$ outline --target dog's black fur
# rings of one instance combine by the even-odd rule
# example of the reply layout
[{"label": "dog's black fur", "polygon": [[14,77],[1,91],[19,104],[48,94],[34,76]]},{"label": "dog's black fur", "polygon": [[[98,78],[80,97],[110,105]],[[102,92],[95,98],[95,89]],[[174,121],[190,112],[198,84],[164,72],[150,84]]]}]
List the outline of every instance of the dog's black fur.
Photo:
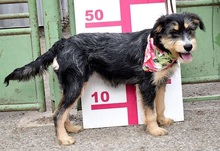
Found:
[{"label": "dog's black fur", "polygon": [[161,50],[171,53],[178,59],[184,61],[184,54],[190,55],[189,53],[194,50],[195,44],[195,31],[198,26],[202,30],[206,29],[202,21],[196,14],[188,13],[184,13],[182,14],[174,14],[160,17],[156,22],[153,28],[131,33],[85,33],[76,35],[66,39],[62,39],[54,44],[50,50],[39,57],[34,61],[22,67],[15,70],[4,79],[7,86],[10,80],[26,81],[37,75],[42,75],[44,72],[52,62],[57,60],[58,66],[56,71],[63,90],[63,97],[57,110],[54,115],[54,120],[57,138],[63,145],[73,144],[75,141],[65,132],[76,132],[80,130],[80,127],[75,127],[70,124],[69,117],[69,111],[72,107],[74,103],[78,100],[85,85],[88,81],[91,75],[95,72],[99,73],[102,77],[108,81],[114,86],[121,84],[137,84],[142,96],[143,107],[146,117],[147,130],[153,135],[164,135],[168,133],[165,129],[158,127],[157,122],[162,125],[170,125],[172,120],[164,117],[163,113],[164,109],[163,95],[167,81],[176,69],[177,63],[174,63],[172,67],[159,72],[145,72],[142,68],[148,37],[154,39],[155,46]]}]

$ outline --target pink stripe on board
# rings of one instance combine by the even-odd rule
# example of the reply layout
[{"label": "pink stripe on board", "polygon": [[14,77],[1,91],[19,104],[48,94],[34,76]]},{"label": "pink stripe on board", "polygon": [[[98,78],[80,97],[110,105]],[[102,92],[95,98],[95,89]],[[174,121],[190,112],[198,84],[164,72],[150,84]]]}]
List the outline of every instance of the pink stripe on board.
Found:
[{"label": "pink stripe on board", "polygon": [[164,3],[164,0],[120,0],[120,9],[121,21],[115,21],[101,22],[85,23],[85,27],[87,28],[104,27],[117,26],[121,26],[122,30],[122,32],[132,32],[131,16],[130,5],[135,4],[140,4],[157,3]]},{"label": "pink stripe on board", "polygon": [[119,108],[127,108],[127,102],[123,103],[119,103],[105,104],[101,104],[91,105],[91,109],[94,110],[108,109]]},{"label": "pink stripe on board", "polygon": [[122,30],[123,34],[125,32],[131,32],[132,30],[131,21],[130,6],[130,0],[120,0],[120,6],[121,18],[122,26]]},{"label": "pink stripe on board", "polygon": [[131,0],[130,4],[141,4],[154,3],[162,3],[166,1],[163,0]]},{"label": "pink stripe on board", "polygon": [[162,3],[165,1],[163,0],[120,0],[120,6],[121,16],[122,28],[122,32],[132,32],[131,16],[130,5],[133,4],[140,4],[155,3]]},{"label": "pink stripe on board", "polygon": [[128,121],[128,125],[133,125],[138,124],[138,115],[137,104],[136,91],[136,87],[132,85],[126,85],[126,94],[127,102],[119,103],[102,104],[97,104],[91,105],[91,110],[99,110],[106,109],[123,108],[127,108]]},{"label": "pink stripe on board", "polygon": [[136,87],[132,85],[126,85],[126,91],[127,103],[128,109],[127,107],[128,113],[128,123],[129,125],[133,125],[138,124],[138,117],[137,102],[136,91]]},{"label": "pink stripe on board", "polygon": [[120,10],[121,14],[122,32],[132,32],[131,16],[130,5],[133,4],[141,4],[156,3],[162,3],[165,1],[163,0],[120,0]]},{"label": "pink stripe on board", "polygon": [[117,26],[121,26],[121,21],[109,21],[107,22],[99,22],[85,23],[85,27],[88,28],[102,27]]}]

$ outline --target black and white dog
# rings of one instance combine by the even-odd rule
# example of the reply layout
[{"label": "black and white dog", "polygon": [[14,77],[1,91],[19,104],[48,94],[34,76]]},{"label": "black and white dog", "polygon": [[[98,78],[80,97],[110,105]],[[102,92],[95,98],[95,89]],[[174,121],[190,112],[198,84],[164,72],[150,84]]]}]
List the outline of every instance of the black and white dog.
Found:
[{"label": "black and white dog", "polygon": [[184,13],[182,14],[173,14],[160,17],[156,22],[153,28],[131,33],[85,33],[76,35],[66,39],[62,39],[54,44],[51,49],[44,54],[40,56],[34,61],[20,68],[16,69],[6,77],[4,82],[8,85],[10,80],[26,81],[37,75],[42,75],[53,62],[56,64],[56,71],[63,91],[63,95],[58,108],[54,114],[54,121],[57,139],[61,144],[66,145],[75,143],[75,140],[69,136],[67,132],[77,132],[81,130],[81,126],[73,126],[70,122],[69,117],[69,113],[71,109],[81,96],[83,90],[92,74],[96,71],[102,77],[107,80],[114,86],[121,84],[129,84],[138,85],[142,98],[142,103],[145,116],[145,122],[147,126],[147,131],[154,136],[166,135],[169,132],[157,124],[165,126],[172,124],[174,120],[164,117],[164,94],[167,81],[175,71],[177,67],[177,61],[188,62],[192,60],[191,52],[196,49],[195,31],[198,27],[202,30],[206,29],[200,17],[192,13]]}]

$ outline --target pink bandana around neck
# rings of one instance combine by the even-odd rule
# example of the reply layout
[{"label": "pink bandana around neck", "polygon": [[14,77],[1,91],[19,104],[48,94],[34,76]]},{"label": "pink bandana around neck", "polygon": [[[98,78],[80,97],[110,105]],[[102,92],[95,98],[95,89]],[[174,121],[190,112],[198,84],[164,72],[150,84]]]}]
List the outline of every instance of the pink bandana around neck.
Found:
[{"label": "pink bandana around neck", "polygon": [[177,59],[175,59],[175,58],[172,54],[168,52],[164,52],[159,49],[155,46],[153,42],[153,38],[147,38],[149,39],[148,42],[145,52],[145,56],[143,66],[143,70],[147,72],[156,72],[161,71],[170,67],[175,63]]}]

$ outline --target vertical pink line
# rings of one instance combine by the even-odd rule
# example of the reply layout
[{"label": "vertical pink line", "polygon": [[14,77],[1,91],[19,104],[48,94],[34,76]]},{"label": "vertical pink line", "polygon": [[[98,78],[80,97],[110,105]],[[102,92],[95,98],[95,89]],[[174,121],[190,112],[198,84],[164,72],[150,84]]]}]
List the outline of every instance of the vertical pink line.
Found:
[{"label": "vertical pink line", "polygon": [[128,119],[128,123],[129,125],[133,125],[138,124],[138,117],[137,102],[136,91],[136,87],[132,85],[126,85],[126,91],[127,103]]},{"label": "vertical pink line", "polygon": [[132,30],[131,24],[131,20],[130,5],[130,0],[120,0],[120,6],[121,16],[121,20],[122,26],[121,24],[123,34],[125,32],[131,32]]},{"label": "vertical pink line", "polygon": [[121,21],[122,25],[121,26],[123,34],[125,32],[132,32],[131,16],[130,5],[133,4],[140,4],[155,3],[160,3],[165,1],[163,0],[120,0],[120,5]]}]

